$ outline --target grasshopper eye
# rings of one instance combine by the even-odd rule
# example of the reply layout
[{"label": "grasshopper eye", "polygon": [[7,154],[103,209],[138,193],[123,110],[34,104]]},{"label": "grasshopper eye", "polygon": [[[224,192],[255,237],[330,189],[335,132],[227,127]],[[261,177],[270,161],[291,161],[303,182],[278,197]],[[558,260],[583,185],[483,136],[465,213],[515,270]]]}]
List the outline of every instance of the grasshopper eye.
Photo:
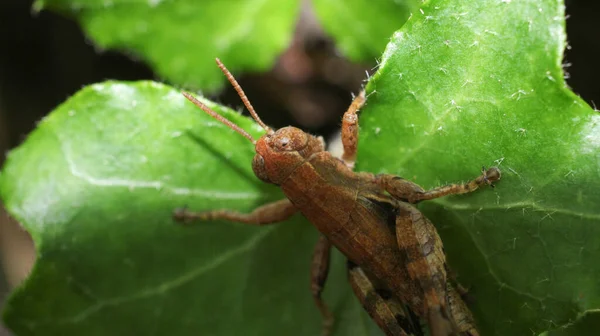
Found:
[{"label": "grasshopper eye", "polygon": [[264,164],[264,159],[261,155],[257,154],[256,154],[253,159],[252,166],[254,172],[257,177],[261,180],[268,183],[271,183],[266,172],[266,170]]},{"label": "grasshopper eye", "polygon": [[279,147],[283,149],[289,148],[290,140],[288,137],[283,137],[279,139],[278,147]]}]

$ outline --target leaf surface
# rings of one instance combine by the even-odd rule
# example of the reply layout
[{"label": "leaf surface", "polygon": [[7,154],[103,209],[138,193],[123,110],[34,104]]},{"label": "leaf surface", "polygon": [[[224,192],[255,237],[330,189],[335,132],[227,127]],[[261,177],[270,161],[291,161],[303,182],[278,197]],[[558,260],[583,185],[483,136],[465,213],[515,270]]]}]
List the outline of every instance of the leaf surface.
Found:
[{"label": "leaf surface", "polygon": [[572,336],[589,335],[593,335],[597,333],[600,328],[600,311],[596,309],[588,311],[580,315],[577,320],[574,321],[574,323],[566,325],[559,329],[544,333],[540,336]]}]

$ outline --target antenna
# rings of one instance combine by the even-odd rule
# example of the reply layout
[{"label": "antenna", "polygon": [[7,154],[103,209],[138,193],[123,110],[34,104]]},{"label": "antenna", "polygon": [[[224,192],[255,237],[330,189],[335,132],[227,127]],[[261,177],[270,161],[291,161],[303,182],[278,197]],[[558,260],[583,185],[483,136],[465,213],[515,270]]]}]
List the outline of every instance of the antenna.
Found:
[{"label": "antenna", "polygon": [[229,120],[218,114],[203,103],[187,92],[182,92],[183,95],[190,101],[200,108],[205,112],[214,118],[221,122],[248,139],[254,144],[256,144],[256,140],[247,132]]},{"label": "antenna", "polygon": [[261,120],[248,99],[243,90],[230,72],[224,65],[219,58],[216,58],[216,62],[218,66],[222,71],[225,75],[240,97],[243,103],[257,123],[264,129],[267,131],[267,134],[272,134],[275,132],[265,124]]}]

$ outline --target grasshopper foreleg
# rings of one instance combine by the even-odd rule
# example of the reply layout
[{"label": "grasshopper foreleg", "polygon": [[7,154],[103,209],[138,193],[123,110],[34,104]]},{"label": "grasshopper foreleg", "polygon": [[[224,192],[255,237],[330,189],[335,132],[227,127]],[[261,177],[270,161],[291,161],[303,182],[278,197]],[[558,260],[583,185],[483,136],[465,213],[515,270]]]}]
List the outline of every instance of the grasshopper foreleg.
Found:
[{"label": "grasshopper foreleg", "polygon": [[375,177],[375,182],[387,191],[391,195],[396,198],[413,204],[423,200],[430,200],[448,195],[461,194],[472,192],[476,190],[481,186],[486,184],[493,186],[492,183],[500,179],[501,174],[499,169],[495,167],[487,169],[483,168],[481,175],[474,179],[464,184],[451,184],[435,188],[429,190],[425,190],[417,184],[394,175],[386,174],[380,174]]},{"label": "grasshopper foreleg", "polygon": [[229,210],[218,210],[202,212],[193,212],[189,211],[185,208],[176,209],[173,214],[173,218],[178,221],[186,223],[194,221],[219,220],[224,220],[259,226],[280,222],[289,218],[299,210],[287,199],[284,199],[263,205],[255,209],[250,213],[241,213]]},{"label": "grasshopper foreleg", "polygon": [[342,159],[348,167],[353,168],[355,162],[357,149],[358,137],[358,110],[366,103],[366,97],[364,89],[355,98],[344,114],[342,121],[341,134],[344,151]]}]

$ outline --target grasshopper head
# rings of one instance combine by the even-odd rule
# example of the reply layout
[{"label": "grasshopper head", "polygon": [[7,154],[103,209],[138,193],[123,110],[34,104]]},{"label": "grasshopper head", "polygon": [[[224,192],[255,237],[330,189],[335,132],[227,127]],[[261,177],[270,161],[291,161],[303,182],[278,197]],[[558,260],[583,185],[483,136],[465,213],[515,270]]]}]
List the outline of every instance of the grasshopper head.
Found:
[{"label": "grasshopper head", "polygon": [[324,146],[323,141],[319,138],[304,132],[297,128],[289,126],[280,129],[276,131],[269,131],[256,142],[256,154],[253,161],[253,170],[257,177],[268,183],[279,184],[289,176],[289,174],[313,154],[324,151]]},{"label": "grasshopper head", "polygon": [[250,113],[255,120],[267,133],[257,141],[248,133],[230,121],[219,115],[204,104],[188,93],[182,93],[185,97],[199,107],[205,112],[234,130],[254,143],[256,152],[252,165],[255,176],[267,183],[279,184],[289,176],[292,172],[296,168],[314,153],[324,151],[324,143],[321,139],[306,133],[296,127],[285,127],[274,131],[261,121],[245,94],[237,82],[219,59],[216,59],[217,64],[224,73],[237,92]]}]

